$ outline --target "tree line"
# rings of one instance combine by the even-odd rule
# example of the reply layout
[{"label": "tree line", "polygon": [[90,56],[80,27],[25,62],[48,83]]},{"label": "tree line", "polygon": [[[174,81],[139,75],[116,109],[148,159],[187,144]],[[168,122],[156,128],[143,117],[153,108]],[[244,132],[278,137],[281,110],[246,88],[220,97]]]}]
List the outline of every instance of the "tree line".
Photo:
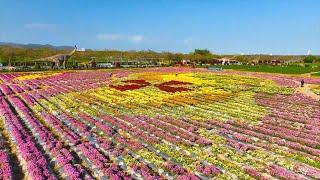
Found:
[{"label": "tree line", "polygon": [[[97,62],[131,61],[152,61],[161,62],[169,64],[173,64],[182,60],[190,60],[197,63],[207,63],[214,59],[219,59],[224,57],[231,58],[238,61],[243,62],[248,62],[256,60],[264,61],[268,61],[276,59],[282,61],[289,61],[293,59],[296,59],[307,62],[320,62],[320,57],[316,56],[281,56],[259,55],[218,55],[213,53],[206,49],[196,49],[190,53],[157,52],[151,50],[137,51],[130,51],[108,50],[95,50],[79,51],[74,54],[68,62],[79,63],[89,61],[94,59]],[[5,65],[12,63],[16,63],[31,62],[35,59],[47,57],[58,54],[62,53],[66,53],[71,50],[58,50],[46,47],[36,48],[25,48],[6,46],[0,46],[0,62]]]}]

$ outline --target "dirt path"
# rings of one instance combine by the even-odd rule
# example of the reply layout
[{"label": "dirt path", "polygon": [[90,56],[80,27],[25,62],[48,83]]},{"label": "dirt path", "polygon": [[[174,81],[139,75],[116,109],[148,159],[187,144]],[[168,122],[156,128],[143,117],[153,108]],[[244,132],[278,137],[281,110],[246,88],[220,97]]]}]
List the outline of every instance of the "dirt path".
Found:
[{"label": "dirt path", "polygon": [[296,88],[296,92],[298,92],[310,97],[318,101],[320,101],[320,96],[316,94],[312,91],[311,90],[311,86],[313,86],[309,84],[305,84],[304,87],[300,87]]}]

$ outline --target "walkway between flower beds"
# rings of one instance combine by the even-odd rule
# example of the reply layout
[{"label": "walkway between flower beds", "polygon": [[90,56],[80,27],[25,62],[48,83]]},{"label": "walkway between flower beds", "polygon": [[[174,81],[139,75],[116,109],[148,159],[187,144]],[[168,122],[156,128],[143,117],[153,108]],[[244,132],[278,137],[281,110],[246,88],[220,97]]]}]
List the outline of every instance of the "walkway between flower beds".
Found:
[{"label": "walkway between flower beds", "polygon": [[300,87],[296,88],[296,92],[298,92],[310,97],[313,99],[318,100],[316,101],[320,101],[320,96],[311,91],[310,84],[305,84],[304,87]]}]

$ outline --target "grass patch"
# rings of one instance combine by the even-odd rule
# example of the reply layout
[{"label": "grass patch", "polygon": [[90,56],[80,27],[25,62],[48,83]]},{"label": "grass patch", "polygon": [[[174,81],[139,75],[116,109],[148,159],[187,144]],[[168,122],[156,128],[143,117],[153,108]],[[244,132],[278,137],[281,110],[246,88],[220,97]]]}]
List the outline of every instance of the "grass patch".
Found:
[{"label": "grass patch", "polygon": [[320,72],[312,74],[312,76],[319,76],[320,78]]},{"label": "grass patch", "polygon": [[277,73],[288,74],[301,74],[308,73],[316,71],[320,71],[320,67],[313,67],[311,66],[305,67],[293,65],[285,66],[279,66],[261,65],[252,66],[250,65],[227,65],[223,66],[214,66],[217,67],[221,67],[224,69],[233,69],[242,71],[261,72]]}]

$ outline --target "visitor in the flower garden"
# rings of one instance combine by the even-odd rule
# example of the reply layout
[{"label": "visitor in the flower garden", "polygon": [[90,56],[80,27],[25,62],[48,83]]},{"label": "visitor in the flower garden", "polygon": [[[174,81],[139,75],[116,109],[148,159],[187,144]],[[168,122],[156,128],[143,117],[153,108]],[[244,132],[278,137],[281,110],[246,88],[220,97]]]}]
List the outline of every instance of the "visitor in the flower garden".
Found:
[{"label": "visitor in the flower garden", "polygon": [[301,83],[301,87],[304,87],[304,80],[302,78]]}]

